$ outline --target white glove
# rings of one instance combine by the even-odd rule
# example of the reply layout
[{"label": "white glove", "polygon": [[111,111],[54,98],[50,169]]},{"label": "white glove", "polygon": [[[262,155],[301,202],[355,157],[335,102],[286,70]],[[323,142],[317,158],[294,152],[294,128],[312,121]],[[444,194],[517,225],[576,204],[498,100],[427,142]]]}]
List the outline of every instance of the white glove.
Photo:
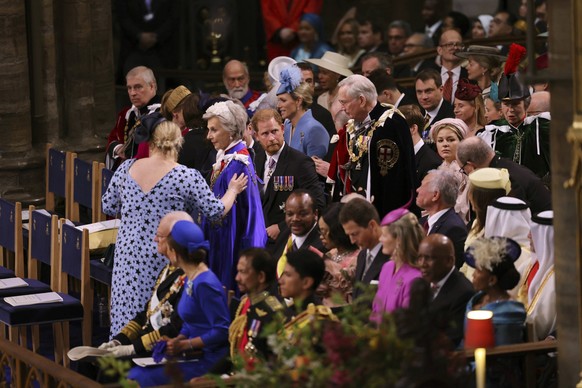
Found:
[{"label": "white glove", "polygon": [[116,357],[130,356],[131,355],[135,354],[135,352],[134,345],[120,345],[122,346],[118,346],[111,349],[111,354]]},{"label": "white glove", "polygon": [[122,345],[121,344],[118,340],[113,340],[111,341],[102,343],[98,348],[99,349],[109,349],[118,346]]}]

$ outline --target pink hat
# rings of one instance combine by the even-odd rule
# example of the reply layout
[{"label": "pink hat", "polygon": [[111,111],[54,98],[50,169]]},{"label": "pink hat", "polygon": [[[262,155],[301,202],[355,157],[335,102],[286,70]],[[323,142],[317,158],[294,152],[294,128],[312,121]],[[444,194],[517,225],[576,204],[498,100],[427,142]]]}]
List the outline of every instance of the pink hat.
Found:
[{"label": "pink hat", "polygon": [[441,129],[446,126],[451,127],[459,138],[460,140],[464,139],[466,135],[470,130],[466,123],[463,120],[454,118],[445,118],[434,123],[431,127],[429,134],[429,138],[432,138],[436,144],[436,136]]}]

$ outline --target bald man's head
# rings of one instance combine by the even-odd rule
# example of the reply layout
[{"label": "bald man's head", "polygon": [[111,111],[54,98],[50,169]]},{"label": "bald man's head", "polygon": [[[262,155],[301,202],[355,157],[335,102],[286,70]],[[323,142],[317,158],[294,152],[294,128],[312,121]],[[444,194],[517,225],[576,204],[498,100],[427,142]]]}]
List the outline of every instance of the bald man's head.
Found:
[{"label": "bald man's head", "polygon": [[167,245],[166,240],[170,233],[174,224],[179,221],[185,220],[188,221],[193,222],[192,217],[188,213],[181,211],[175,211],[167,214],[160,220],[154,240],[157,244],[157,252],[165,256],[166,256],[167,249]]},{"label": "bald man's head", "polygon": [[447,236],[440,234],[431,234],[424,238],[419,246],[418,259],[417,263],[420,267],[423,278],[429,282],[433,283],[437,283],[447,275],[453,267],[455,263],[455,255],[453,243]]},{"label": "bald man's head", "polygon": [[541,113],[550,111],[550,93],[546,91],[542,91],[531,94],[531,100],[530,104],[527,109],[527,116],[533,116],[538,115]]}]

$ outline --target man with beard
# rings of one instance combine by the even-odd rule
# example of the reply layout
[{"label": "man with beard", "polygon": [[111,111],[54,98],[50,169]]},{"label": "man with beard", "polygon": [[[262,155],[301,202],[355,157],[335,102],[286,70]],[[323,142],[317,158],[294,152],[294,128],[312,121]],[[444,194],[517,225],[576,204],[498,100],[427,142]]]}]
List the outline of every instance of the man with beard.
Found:
[{"label": "man with beard", "polygon": [[234,59],[228,62],[227,62],[223,70],[223,82],[230,98],[239,99],[246,109],[251,118],[253,113],[249,108],[250,104],[256,100],[261,96],[261,92],[252,90],[249,87],[250,77],[248,67],[242,62]]},{"label": "man with beard", "polygon": [[257,171],[257,175],[264,183],[261,189],[261,196],[264,216],[270,243],[274,243],[282,229],[286,229],[284,205],[292,190],[299,189],[304,189],[309,191],[315,200],[317,209],[323,209],[325,202],[323,187],[317,176],[314,163],[309,157],[285,144],[283,133],[283,125],[281,115],[274,109],[263,109],[256,112],[252,119],[251,124],[258,140],[265,152],[257,152],[255,165]]},{"label": "man with beard", "polygon": [[139,66],[132,69],[127,73],[126,78],[127,91],[132,105],[121,110],[118,114],[116,124],[112,130],[108,138],[108,143],[106,151],[106,160],[107,168],[115,170],[124,160],[135,157],[138,147],[133,138],[134,129],[140,124],[140,117],[160,110],[161,105],[159,97],[156,95],[157,89],[156,80],[152,70],[144,66]]},{"label": "man with beard", "polygon": [[299,189],[292,192],[285,203],[285,221],[288,228],[280,233],[278,238],[275,243],[275,247],[273,257],[278,258],[277,269],[277,275],[280,277],[287,263],[287,253],[293,252],[302,249],[315,248],[322,252],[326,251],[320,239],[320,231],[318,225],[318,218],[319,212],[316,207],[314,199],[310,193],[303,189]]}]

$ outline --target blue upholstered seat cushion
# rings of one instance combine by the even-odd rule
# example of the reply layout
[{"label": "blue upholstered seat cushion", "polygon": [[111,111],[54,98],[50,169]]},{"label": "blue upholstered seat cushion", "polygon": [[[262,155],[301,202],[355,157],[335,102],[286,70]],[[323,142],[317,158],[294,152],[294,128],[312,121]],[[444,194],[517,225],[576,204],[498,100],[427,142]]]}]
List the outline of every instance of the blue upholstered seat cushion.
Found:
[{"label": "blue upholstered seat cushion", "polygon": [[81,320],[83,317],[83,306],[79,300],[67,294],[59,293],[64,302],[54,303],[38,304],[26,306],[22,306],[14,307],[5,302],[4,299],[0,299],[0,321],[8,325],[13,326],[35,324],[56,322],[66,320]]},{"label": "blue upholstered seat cushion", "polygon": [[51,290],[50,286],[38,280],[25,278],[24,281],[29,284],[25,287],[16,287],[4,289],[0,289],[0,298],[11,296],[15,296],[40,293],[48,292],[52,291]]},{"label": "blue upholstered seat cushion", "polygon": [[11,270],[4,267],[0,266],[0,279],[12,278],[15,277],[14,271]]}]

